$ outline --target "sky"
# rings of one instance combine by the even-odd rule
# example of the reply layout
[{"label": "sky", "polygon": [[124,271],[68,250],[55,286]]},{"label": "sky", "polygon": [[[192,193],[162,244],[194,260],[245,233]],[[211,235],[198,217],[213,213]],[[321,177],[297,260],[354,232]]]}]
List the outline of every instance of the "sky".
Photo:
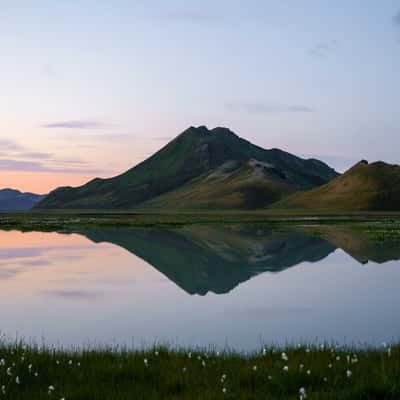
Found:
[{"label": "sky", "polygon": [[228,127],[239,135],[265,148],[279,148],[304,157],[318,157],[341,171],[362,159],[400,163],[400,79],[400,2],[389,0],[278,0],[184,0],[113,0],[71,0],[67,2],[48,0],[5,0],[1,2],[0,25],[0,186],[45,193],[59,186],[77,186],[95,177],[108,177],[121,173],[148,157],[189,126]]}]

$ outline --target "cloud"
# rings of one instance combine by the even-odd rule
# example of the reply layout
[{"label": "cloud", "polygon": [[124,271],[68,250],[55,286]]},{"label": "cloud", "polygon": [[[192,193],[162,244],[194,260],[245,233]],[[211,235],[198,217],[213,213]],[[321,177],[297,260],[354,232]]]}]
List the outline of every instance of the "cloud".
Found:
[{"label": "cloud", "polygon": [[228,110],[236,112],[243,112],[256,115],[263,115],[281,113],[309,113],[314,112],[314,109],[308,106],[302,105],[275,105],[259,103],[235,103],[227,104],[226,106]]},{"label": "cloud", "polygon": [[94,300],[100,297],[103,297],[105,293],[100,291],[94,291],[74,290],[70,290],[64,289],[66,290],[54,290],[42,291],[45,296],[62,298],[66,299],[77,300]]},{"label": "cloud", "polygon": [[67,121],[62,121],[50,123],[43,124],[42,127],[46,128],[55,129],[60,129],[58,128],[67,129],[84,129],[89,130],[98,129],[102,129],[110,126],[110,125],[101,121],[91,120],[71,120]]},{"label": "cloud", "polygon": [[203,12],[195,11],[181,11],[179,12],[174,12],[166,14],[165,17],[166,20],[178,22],[197,23],[197,24],[202,23],[207,23],[216,21],[220,18],[216,15]]},{"label": "cloud", "polygon": [[400,26],[400,10],[394,15],[393,20],[393,24],[396,26]]},{"label": "cloud", "polygon": [[0,147],[2,150],[13,151],[19,151],[23,149],[23,147],[21,146],[16,142],[12,140],[6,139],[0,139]]},{"label": "cloud", "polygon": [[53,155],[49,153],[35,152],[24,152],[19,154],[19,156],[23,158],[38,159],[47,160],[51,159],[53,156]]},{"label": "cloud", "polygon": [[73,168],[64,166],[60,167],[49,167],[44,165],[40,162],[34,161],[26,161],[7,159],[2,159],[0,162],[0,171],[15,171],[38,172],[63,173],[74,174],[102,174],[109,171],[99,169],[83,168]]},{"label": "cloud", "polygon": [[320,57],[324,57],[328,55],[331,52],[338,48],[339,44],[340,43],[336,40],[330,40],[332,41],[328,41],[317,43],[315,46],[308,50],[308,53],[313,56]]}]

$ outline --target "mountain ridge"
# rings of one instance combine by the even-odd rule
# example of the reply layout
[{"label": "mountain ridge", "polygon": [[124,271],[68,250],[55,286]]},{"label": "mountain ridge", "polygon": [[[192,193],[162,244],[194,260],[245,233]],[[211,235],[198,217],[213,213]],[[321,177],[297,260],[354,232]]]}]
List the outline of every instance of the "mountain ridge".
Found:
[{"label": "mountain ridge", "polygon": [[[235,161],[242,166],[251,160],[255,160],[260,163],[270,163],[281,175],[281,179],[294,190],[310,189],[323,184],[338,176],[337,172],[321,161],[310,159],[306,160],[278,149],[264,149],[240,137],[227,128],[219,127],[210,130],[204,126],[190,127],[150,157],[132,168],[121,174],[109,179],[96,178],[77,188],[67,187],[59,188],[52,192],[38,205],[38,209],[133,209],[166,193],[179,189],[193,180],[210,173],[230,161]],[[274,200],[285,193],[277,193],[272,196]]]},{"label": "mountain ridge", "polygon": [[28,192],[22,192],[18,190],[9,188],[0,189],[0,211],[26,211],[32,209],[40,200],[44,199],[45,195],[39,195],[34,193]]}]

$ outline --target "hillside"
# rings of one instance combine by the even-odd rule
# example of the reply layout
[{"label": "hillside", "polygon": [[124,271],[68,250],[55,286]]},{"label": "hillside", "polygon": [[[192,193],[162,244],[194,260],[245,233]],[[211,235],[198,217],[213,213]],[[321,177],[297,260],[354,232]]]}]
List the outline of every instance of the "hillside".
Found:
[{"label": "hillside", "polygon": [[392,165],[382,162],[375,162],[370,164],[366,161],[361,161],[342,175],[328,183],[318,188],[303,192],[297,193],[281,201],[274,205],[275,208],[291,208],[344,210],[383,211],[400,211],[400,166],[396,165]]},{"label": "hillside", "polygon": [[301,189],[309,189],[324,184],[339,175],[323,162],[313,159],[305,160],[278,149],[265,150],[241,138],[226,128],[217,128],[210,130],[205,127],[190,127],[159,151],[149,158],[121,175],[108,179],[97,178],[78,188],[65,187],[57,189],[51,193],[37,206],[41,209],[132,209],[147,201],[170,191],[176,190],[194,179],[210,173],[229,161],[233,161],[239,165],[244,165],[251,160],[266,163],[277,171],[285,182],[284,193],[290,185],[290,191]]},{"label": "hillside", "polygon": [[168,209],[251,209],[264,207],[277,201],[282,197],[292,193],[297,189],[297,185],[288,183],[280,171],[268,164],[253,159],[243,164],[235,161],[229,161],[214,170],[191,181],[182,187],[155,198],[143,204],[141,208]]},{"label": "hillside", "polygon": [[23,193],[17,190],[9,189],[0,190],[0,211],[24,211],[32,209],[38,202],[44,198],[44,196],[31,193]]}]

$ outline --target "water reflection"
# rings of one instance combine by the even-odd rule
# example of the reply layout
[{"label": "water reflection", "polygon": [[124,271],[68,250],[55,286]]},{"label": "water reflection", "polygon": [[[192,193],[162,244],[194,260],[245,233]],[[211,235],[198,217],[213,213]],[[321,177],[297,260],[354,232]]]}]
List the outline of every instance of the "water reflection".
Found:
[{"label": "water reflection", "polygon": [[372,261],[382,263],[400,258],[400,242],[381,242],[371,239],[365,231],[352,229],[345,226],[301,226],[288,228],[257,225],[210,225],[196,226],[192,225],[177,229],[156,229],[148,228],[87,230],[78,232],[96,243],[106,242],[118,245],[146,261],[189,294],[205,295],[209,292],[220,294],[227,293],[243,282],[262,272],[279,272],[303,262],[318,262],[326,257],[339,247],[362,264]]},{"label": "water reflection", "polygon": [[365,231],[357,231],[348,226],[317,226],[273,227],[269,225],[202,225],[171,229],[92,229],[75,232],[43,233],[0,232],[0,330],[12,336],[17,332],[24,337],[43,337],[50,343],[66,345],[88,343],[130,343],[134,336],[136,345],[151,344],[158,340],[185,345],[228,345],[247,350],[258,348],[260,341],[277,342],[321,339],[376,344],[400,337],[400,321],[393,305],[400,302],[398,283],[400,279],[400,243],[373,241]]}]

